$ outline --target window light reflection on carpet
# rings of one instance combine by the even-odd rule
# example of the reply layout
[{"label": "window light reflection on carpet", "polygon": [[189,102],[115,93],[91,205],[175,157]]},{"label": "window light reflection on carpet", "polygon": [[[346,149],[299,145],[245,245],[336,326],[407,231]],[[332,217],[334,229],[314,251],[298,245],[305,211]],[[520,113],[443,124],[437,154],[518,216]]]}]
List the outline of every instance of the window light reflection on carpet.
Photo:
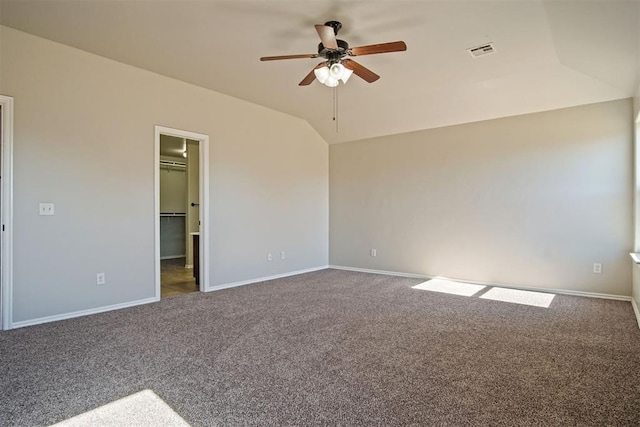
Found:
[{"label": "window light reflection on carpet", "polygon": [[471,296],[484,289],[487,286],[457,282],[439,278],[435,278],[419,284],[413,287],[415,289],[425,290],[464,296]]},{"label": "window light reflection on carpet", "polygon": [[147,389],[122,398],[50,426],[51,427],[118,426],[152,426],[175,427],[191,427],[188,423],[157,395],[152,391]]},{"label": "window light reflection on carpet", "polygon": [[435,278],[413,286],[413,289],[417,289],[470,297],[478,295],[477,297],[484,299],[547,308],[549,307],[555,296],[554,294],[539,292],[515,289],[497,287],[460,282],[440,277]]},{"label": "window light reflection on carpet", "polygon": [[510,289],[497,287],[493,287],[487,292],[480,296],[480,298],[498,301],[541,307],[548,308],[556,295],[553,294],[515,289]]}]

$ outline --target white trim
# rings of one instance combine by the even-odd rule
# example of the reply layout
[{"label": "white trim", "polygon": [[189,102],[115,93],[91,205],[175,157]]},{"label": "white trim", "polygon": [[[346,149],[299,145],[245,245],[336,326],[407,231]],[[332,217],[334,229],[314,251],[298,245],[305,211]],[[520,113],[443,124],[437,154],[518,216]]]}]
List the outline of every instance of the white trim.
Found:
[{"label": "white trim", "polygon": [[12,320],[13,316],[12,310],[13,304],[13,120],[14,102],[12,97],[0,95],[0,104],[2,108],[2,192],[2,207],[1,218],[5,228],[1,238],[2,258],[1,262],[2,268],[2,274],[0,280],[1,303],[0,310],[0,330],[13,328]]},{"label": "white trim", "polygon": [[[482,282],[463,279],[449,278],[438,276],[440,278],[466,283],[494,287],[500,287],[504,288],[526,290],[539,292],[586,297],[607,299],[625,301],[630,301],[633,299],[629,296],[588,292],[550,288],[532,287],[507,284]],[[435,277],[425,275],[374,270],[341,266],[330,265],[329,268],[334,269],[386,275],[424,279],[428,280]]]},{"label": "white trim", "polygon": [[209,201],[209,166],[210,162],[209,157],[209,135],[201,135],[205,138],[200,139],[199,150],[199,190],[200,194],[199,203],[200,231],[200,236],[199,243],[200,247],[199,252],[200,261],[199,265],[200,271],[199,273],[200,289],[203,290],[209,285],[209,260],[211,259],[210,246],[211,235],[209,225],[210,216],[209,209],[210,204]]},{"label": "white trim", "polygon": [[154,200],[154,277],[154,301],[160,301],[161,295],[161,280],[160,247],[160,192],[160,172],[159,168],[160,160],[160,134],[159,127],[155,125],[154,132]]},{"label": "white trim", "polygon": [[329,268],[333,269],[349,271],[361,272],[375,274],[403,277],[423,279],[431,279],[434,277],[418,274],[397,272],[381,270],[377,270],[360,268],[340,266],[334,265],[330,265]]},{"label": "white trim", "polygon": [[202,237],[199,241],[200,247],[200,288],[204,293],[209,283],[209,262],[210,257],[209,204],[209,139],[208,135],[156,125],[154,130],[154,219],[155,235],[154,239],[155,253],[155,297],[158,302],[161,296],[160,257],[160,225],[159,221],[160,209],[160,190],[159,175],[160,153],[160,134],[199,141],[199,162],[200,198],[199,202],[200,224],[200,233]]},{"label": "white trim", "polygon": [[639,329],[640,327],[640,311],[634,298],[633,299],[632,297],[631,302],[635,315],[636,319],[638,323]]},{"label": "white trim", "polygon": [[148,298],[146,299],[123,303],[91,309],[77,311],[75,312],[49,316],[23,321],[13,323],[13,328],[18,328],[41,324],[46,323],[74,318],[111,311],[156,302],[155,298]]},{"label": "white trim", "polygon": [[555,294],[595,298],[624,301],[629,302],[632,298],[629,296],[617,295],[613,294],[597,293],[581,291],[538,287],[533,287],[517,285],[485,282],[472,281],[450,278],[442,278],[456,281],[493,287],[499,287],[513,289],[526,290],[530,291],[551,293]]},{"label": "white trim", "polygon": [[229,283],[205,288],[205,292],[215,291],[241,286],[287,277],[308,273],[323,270],[330,268],[327,264],[323,266],[316,267],[275,275],[269,276],[253,279],[248,280]]}]

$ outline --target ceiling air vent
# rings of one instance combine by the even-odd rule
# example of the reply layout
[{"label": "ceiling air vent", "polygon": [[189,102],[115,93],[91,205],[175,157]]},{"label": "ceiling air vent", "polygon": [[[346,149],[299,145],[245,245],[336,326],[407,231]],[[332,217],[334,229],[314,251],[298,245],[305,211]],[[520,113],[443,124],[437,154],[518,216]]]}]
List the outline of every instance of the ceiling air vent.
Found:
[{"label": "ceiling air vent", "polygon": [[467,49],[469,53],[473,58],[477,58],[483,56],[494,53],[495,49],[493,43],[488,43],[479,46]]}]

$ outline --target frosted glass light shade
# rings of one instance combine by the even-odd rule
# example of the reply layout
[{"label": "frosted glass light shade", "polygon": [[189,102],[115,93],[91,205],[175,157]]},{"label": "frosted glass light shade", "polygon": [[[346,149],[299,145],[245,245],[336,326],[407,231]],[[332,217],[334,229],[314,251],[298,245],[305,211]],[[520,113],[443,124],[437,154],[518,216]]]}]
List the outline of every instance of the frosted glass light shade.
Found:
[{"label": "frosted glass light shade", "polygon": [[331,76],[329,76],[324,83],[326,86],[330,87],[334,87],[338,86],[339,82],[339,80],[334,78]]},{"label": "frosted glass light shade", "polygon": [[345,68],[342,64],[338,63],[334,63],[330,68],[329,70],[330,76],[337,80],[338,80],[342,78],[344,73],[346,69]]},{"label": "frosted glass light shade", "polygon": [[347,69],[345,68],[344,72],[341,78],[340,79],[343,83],[347,83],[348,79],[350,78],[353,73],[353,70]]},{"label": "frosted glass light shade", "polygon": [[329,68],[325,66],[322,67],[314,70],[314,73],[317,79],[320,83],[325,84],[325,83],[327,79],[330,75]]}]

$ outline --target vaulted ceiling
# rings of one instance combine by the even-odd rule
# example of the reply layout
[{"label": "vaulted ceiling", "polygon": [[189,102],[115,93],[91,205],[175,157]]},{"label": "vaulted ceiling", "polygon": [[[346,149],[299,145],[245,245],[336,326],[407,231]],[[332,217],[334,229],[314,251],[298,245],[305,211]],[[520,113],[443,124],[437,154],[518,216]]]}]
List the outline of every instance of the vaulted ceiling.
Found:
[{"label": "vaulted ceiling", "polygon": [[[630,97],[639,90],[640,1],[567,1],[561,0],[461,1],[339,1],[327,0],[257,1],[13,0],[0,0],[0,23],[4,25],[138,67],[306,119],[328,143],[334,143]],[[313,25],[336,19],[344,25],[338,36],[352,47],[404,39],[408,51],[358,57],[358,61],[381,76],[379,81],[370,84],[354,76],[337,90],[338,122],[333,121],[333,90],[316,82],[303,88],[297,84],[320,60],[298,59],[260,63],[260,56],[316,53],[319,40]],[[474,59],[465,49],[492,42],[496,53]]]}]

